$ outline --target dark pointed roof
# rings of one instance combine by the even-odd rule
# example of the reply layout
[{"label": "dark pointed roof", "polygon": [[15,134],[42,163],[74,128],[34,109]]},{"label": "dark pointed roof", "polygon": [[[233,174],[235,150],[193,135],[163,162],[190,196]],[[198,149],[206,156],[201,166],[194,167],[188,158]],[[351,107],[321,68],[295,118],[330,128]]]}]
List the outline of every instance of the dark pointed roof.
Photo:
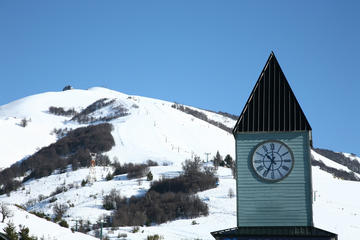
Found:
[{"label": "dark pointed roof", "polygon": [[238,120],[233,130],[233,134],[240,132],[269,132],[278,131],[282,132],[287,131],[311,131],[311,127],[308,122],[285,76],[282,71],[280,66],[273,52],[272,51],[264,67]]}]

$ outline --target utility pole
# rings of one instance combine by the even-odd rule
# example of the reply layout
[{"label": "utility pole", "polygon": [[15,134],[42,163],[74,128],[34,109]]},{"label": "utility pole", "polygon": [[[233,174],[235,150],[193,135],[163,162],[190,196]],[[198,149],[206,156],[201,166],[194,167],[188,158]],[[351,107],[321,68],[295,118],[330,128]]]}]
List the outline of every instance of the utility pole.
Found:
[{"label": "utility pole", "polygon": [[205,154],[207,157],[207,163],[208,161],[208,155],[209,157],[210,153],[205,153]]},{"label": "utility pole", "polygon": [[100,240],[104,239],[103,238],[103,219],[101,219],[100,222],[101,226],[100,233]]},{"label": "utility pole", "polygon": [[76,219],[75,220],[71,220],[71,221],[75,221],[75,231],[78,231],[78,221],[80,220]]},{"label": "utility pole", "polygon": [[75,231],[78,231],[78,219],[75,220],[76,224],[75,227]]}]

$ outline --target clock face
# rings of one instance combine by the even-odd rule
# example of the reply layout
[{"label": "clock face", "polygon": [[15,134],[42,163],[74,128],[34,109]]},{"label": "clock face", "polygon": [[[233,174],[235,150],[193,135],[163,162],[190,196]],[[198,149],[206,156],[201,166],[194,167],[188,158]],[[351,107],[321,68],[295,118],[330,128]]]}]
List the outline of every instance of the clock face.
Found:
[{"label": "clock face", "polygon": [[258,175],[263,179],[271,181],[278,181],[286,177],[291,171],[293,167],[294,163],[294,158],[291,149],[285,144],[279,141],[271,140],[272,141],[261,142],[256,148],[253,154],[252,159],[252,165],[255,172]]}]

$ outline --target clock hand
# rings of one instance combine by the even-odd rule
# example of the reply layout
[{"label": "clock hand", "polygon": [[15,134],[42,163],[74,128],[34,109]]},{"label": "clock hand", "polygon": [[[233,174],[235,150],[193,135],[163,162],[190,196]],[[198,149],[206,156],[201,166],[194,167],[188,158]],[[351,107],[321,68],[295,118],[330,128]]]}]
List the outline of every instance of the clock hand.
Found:
[{"label": "clock hand", "polygon": [[269,172],[271,167],[273,163],[271,162],[269,166],[266,171]]},{"label": "clock hand", "polygon": [[272,157],[271,162],[274,164],[276,164],[275,159],[274,152],[272,150]]}]

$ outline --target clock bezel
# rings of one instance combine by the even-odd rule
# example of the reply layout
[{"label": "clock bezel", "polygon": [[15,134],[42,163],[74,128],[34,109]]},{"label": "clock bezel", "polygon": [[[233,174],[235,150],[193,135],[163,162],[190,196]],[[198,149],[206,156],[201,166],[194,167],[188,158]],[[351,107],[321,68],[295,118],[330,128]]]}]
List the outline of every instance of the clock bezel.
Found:
[{"label": "clock bezel", "polygon": [[[294,167],[295,163],[295,159],[292,151],[290,147],[285,143],[279,140],[267,140],[259,143],[255,146],[252,152],[250,162],[251,160],[251,167],[256,176],[260,178],[263,182],[264,181],[272,183],[281,181],[288,177],[289,175],[292,171]],[[278,179],[271,179],[265,178],[257,172],[255,168],[253,159],[257,149],[262,145],[263,145],[269,142],[276,142],[281,144],[285,146],[290,154],[292,161],[291,167],[287,173],[282,177]]]}]

